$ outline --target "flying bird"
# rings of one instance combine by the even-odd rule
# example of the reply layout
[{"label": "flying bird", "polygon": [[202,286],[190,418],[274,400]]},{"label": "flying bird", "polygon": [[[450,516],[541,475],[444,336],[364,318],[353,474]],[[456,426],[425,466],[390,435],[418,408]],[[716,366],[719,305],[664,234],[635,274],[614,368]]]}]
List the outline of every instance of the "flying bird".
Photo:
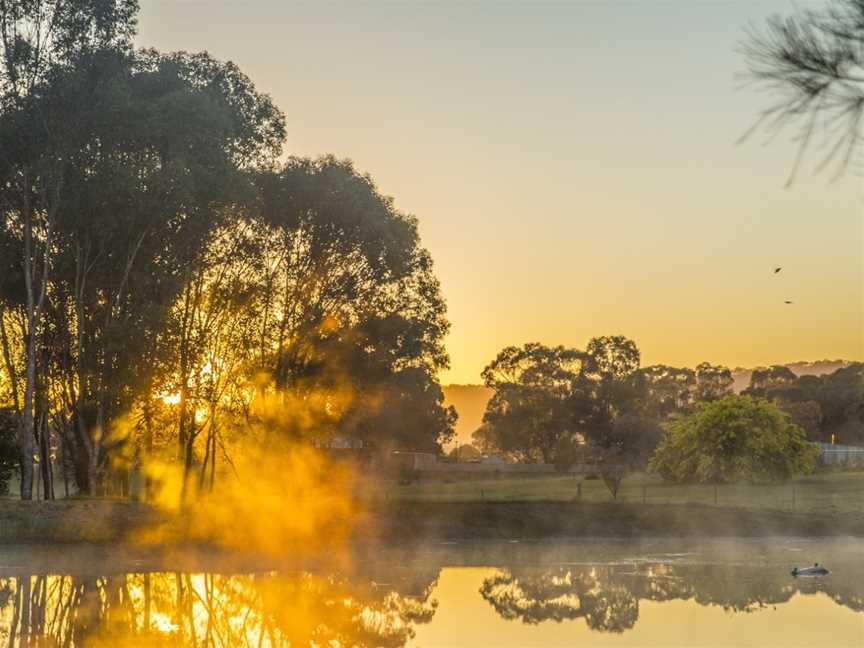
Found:
[{"label": "flying bird", "polygon": [[785,304],[792,304],[795,302],[788,300],[784,301]]},{"label": "flying bird", "polygon": [[774,274],[775,274],[779,273],[782,269],[782,267],[776,267],[774,270]]}]

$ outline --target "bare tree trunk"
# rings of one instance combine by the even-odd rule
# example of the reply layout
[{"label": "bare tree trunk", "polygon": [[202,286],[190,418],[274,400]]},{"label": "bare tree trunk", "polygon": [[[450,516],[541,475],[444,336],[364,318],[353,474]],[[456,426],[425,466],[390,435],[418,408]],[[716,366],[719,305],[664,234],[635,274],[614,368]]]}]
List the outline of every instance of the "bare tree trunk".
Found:
[{"label": "bare tree trunk", "polygon": [[142,470],[144,479],[143,488],[143,497],[144,501],[149,501],[152,497],[152,485],[150,476],[147,469],[147,464],[152,456],[153,444],[153,433],[152,418],[151,401],[149,397],[145,401],[143,410],[144,418],[144,458],[139,464]]},{"label": "bare tree trunk", "polygon": [[48,409],[46,399],[41,389],[37,400],[38,413],[37,418],[38,424],[36,428],[40,465],[40,474],[44,499],[54,499],[53,486],[53,481],[51,471],[50,442],[50,436],[48,421]]},{"label": "bare tree trunk", "polygon": [[211,419],[205,443],[205,453],[199,473],[198,486],[199,492],[203,491],[205,483],[207,472],[211,459],[211,441],[213,434],[213,423]]},{"label": "bare tree trunk", "polygon": [[50,252],[52,233],[51,220],[49,216],[44,244],[44,253],[37,294],[33,225],[34,213],[30,205],[26,204],[24,210],[24,256],[23,263],[26,303],[26,319],[25,346],[26,362],[23,412],[18,436],[21,472],[21,499],[32,500],[34,461],[34,400],[36,384],[36,359],[39,351],[38,334],[46,293],[48,272],[48,261]]},{"label": "bare tree trunk", "polygon": [[[60,463],[64,489],[64,497],[68,499],[69,497],[68,472],[67,461],[68,463],[67,446],[67,441],[66,441],[68,430],[64,430],[64,433],[60,436],[59,441]],[[66,421],[64,416],[64,427],[68,426],[68,421]]]},{"label": "bare tree trunk", "polygon": [[212,436],[212,441],[211,464],[210,470],[209,491],[212,492],[214,488],[215,479],[216,459],[216,437],[218,430],[214,430]]},{"label": "bare tree trunk", "polygon": [[[194,443],[200,431],[190,430],[186,442],[184,450],[183,469],[181,493],[181,504],[185,504],[188,494],[188,486],[194,458]],[[193,417],[193,426],[194,424],[194,415]]]},{"label": "bare tree trunk", "polygon": [[32,333],[28,333],[27,352],[26,381],[24,403],[18,437],[20,459],[21,495],[21,500],[32,500],[32,495],[34,468],[34,435],[33,392],[35,377],[35,358],[31,354],[32,340]]}]

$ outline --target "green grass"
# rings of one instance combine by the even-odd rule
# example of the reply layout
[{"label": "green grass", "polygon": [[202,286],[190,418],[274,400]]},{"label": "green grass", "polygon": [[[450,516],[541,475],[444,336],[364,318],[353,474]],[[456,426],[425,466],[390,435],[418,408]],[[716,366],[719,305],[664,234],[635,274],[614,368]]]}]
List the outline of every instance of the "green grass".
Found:
[{"label": "green grass", "polygon": [[440,539],[462,540],[501,539],[706,537],[799,537],[864,536],[864,515],[857,513],[838,514],[749,509],[688,504],[646,505],[629,502],[501,501],[470,502],[398,501],[372,512],[369,528],[383,542],[409,543]]},{"label": "green grass", "polygon": [[[630,476],[623,481],[617,497],[618,502],[652,505],[659,504],[694,504],[752,510],[766,510],[832,514],[855,513],[864,514],[864,472],[825,472],[779,484],[728,484],[716,486],[699,484],[685,485],[666,484],[654,476],[638,474]],[[601,480],[587,480],[558,476],[536,476],[475,480],[467,480],[463,478],[424,480],[408,485],[399,485],[394,482],[387,482],[383,487],[385,500],[397,502],[498,502],[579,501],[590,503],[612,502],[612,497]]]},{"label": "green grass", "polygon": [[[634,475],[624,480],[617,501],[613,501],[601,480],[581,480],[581,498],[577,499],[578,483],[575,478],[554,476],[475,480],[434,480],[401,486],[393,482],[368,482],[366,491],[357,495],[366,501],[365,527],[359,529],[358,538],[369,536],[384,542],[445,538],[471,539],[500,538],[706,536],[764,536],[769,535],[820,536],[841,535],[864,536],[864,472],[823,473],[782,484],[756,484],[720,485],[716,491],[712,485],[669,486],[650,476]],[[28,502],[0,498],[0,542],[108,542],[122,540],[136,529],[170,521],[144,503],[102,498]]]},{"label": "green grass", "polygon": [[122,539],[135,528],[158,520],[158,514],[146,505],[136,502],[111,499],[91,499],[79,498],[50,501],[23,502],[17,499],[0,499],[0,542],[106,542]]}]

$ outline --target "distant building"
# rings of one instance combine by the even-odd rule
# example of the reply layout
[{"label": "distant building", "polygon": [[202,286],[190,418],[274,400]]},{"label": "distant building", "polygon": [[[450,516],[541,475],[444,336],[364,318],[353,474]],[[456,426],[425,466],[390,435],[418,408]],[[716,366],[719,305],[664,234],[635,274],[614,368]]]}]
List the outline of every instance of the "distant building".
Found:
[{"label": "distant building", "polygon": [[434,453],[421,452],[399,451],[394,451],[391,456],[394,462],[399,468],[418,471],[427,470],[435,470],[438,465],[437,457]]},{"label": "distant building", "polygon": [[839,445],[826,443],[818,443],[820,450],[820,460],[823,464],[831,466],[864,466],[864,447],[858,446]]}]

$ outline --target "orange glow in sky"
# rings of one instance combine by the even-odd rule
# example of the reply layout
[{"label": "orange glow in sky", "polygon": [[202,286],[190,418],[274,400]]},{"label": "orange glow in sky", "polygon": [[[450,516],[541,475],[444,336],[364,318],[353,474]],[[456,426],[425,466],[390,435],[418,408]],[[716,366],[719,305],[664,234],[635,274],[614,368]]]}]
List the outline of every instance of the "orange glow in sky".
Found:
[{"label": "orange glow in sky", "polygon": [[434,258],[453,326],[447,342],[453,363],[442,382],[477,383],[482,369],[504,345],[536,341],[581,347],[594,335],[623,334],[638,341],[644,364],[694,365],[702,361],[740,366],[830,358],[862,359],[862,182],[854,172],[836,181],[813,173],[814,158],[790,189],[784,188],[797,149],[789,136],[766,145],[758,136],[740,145],[735,143],[772,99],[742,85],[743,60],[738,50],[746,26],[802,5],[785,0],[726,3],[345,3],[223,2],[205,3],[142,0],[139,43],[165,49],[209,50],[214,56],[235,61],[287,114],[289,154],[313,156],[329,153],[352,158],[402,210],[418,216],[422,238]]}]

